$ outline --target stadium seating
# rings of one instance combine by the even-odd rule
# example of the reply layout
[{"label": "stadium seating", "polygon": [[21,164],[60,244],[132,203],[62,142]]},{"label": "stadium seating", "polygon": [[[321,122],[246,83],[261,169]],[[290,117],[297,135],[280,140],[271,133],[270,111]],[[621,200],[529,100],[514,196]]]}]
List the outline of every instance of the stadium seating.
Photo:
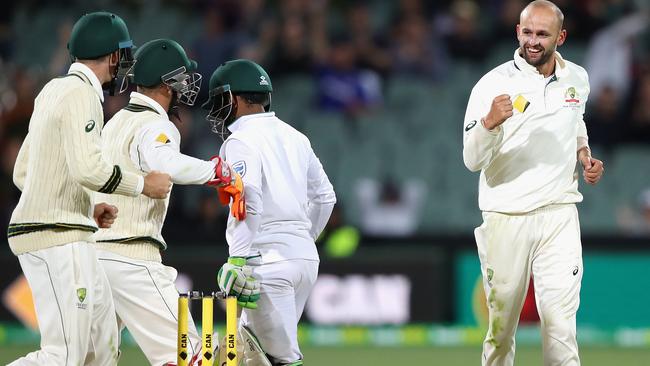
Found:
[{"label": "stadium seating", "polygon": [[[479,65],[461,62],[450,63],[444,80],[434,82],[424,79],[392,75],[384,84],[384,104],[355,118],[319,111],[314,103],[315,87],[314,79],[308,75],[274,77],[273,109],[279,117],[307,135],[337,190],[339,199],[346,207],[346,216],[353,224],[356,216],[354,190],[350,188],[359,178],[412,177],[423,180],[427,186],[428,194],[420,225],[422,233],[448,233],[465,232],[480,224],[477,196],[478,175],[468,171],[462,163],[462,128],[466,104],[472,87],[484,73],[511,58],[516,45],[509,41],[495,45],[487,58]],[[608,233],[617,231],[617,211],[622,207],[635,207],[640,190],[650,187],[650,148],[643,146],[624,146],[615,150],[610,158],[595,150],[594,155],[605,159],[607,170],[601,183],[594,187],[581,183],[580,189],[586,199],[579,206],[583,228],[591,232]],[[17,44],[37,44],[41,46],[16,48],[16,63],[28,66],[40,65],[52,55],[57,44],[54,30],[67,15],[54,6],[32,13],[22,10],[15,15],[13,25]],[[134,12],[124,9],[119,10],[129,24],[138,45],[148,39],[174,35],[186,43],[197,38],[203,24],[187,20],[187,14],[168,8],[151,7],[136,17]],[[195,114],[196,125],[188,140],[192,145],[188,152],[202,156],[214,150],[216,140],[203,136],[203,111]],[[562,46],[559,50],[565,58],[578,63],[583,62],[585,45],[577,42]],[[391,15],[385,2],[371,2],[374,16],[388,19]],[[48,33],[51,38],[47,43],[35,38]],[[154,27],[147,19],[157,19]]]}]

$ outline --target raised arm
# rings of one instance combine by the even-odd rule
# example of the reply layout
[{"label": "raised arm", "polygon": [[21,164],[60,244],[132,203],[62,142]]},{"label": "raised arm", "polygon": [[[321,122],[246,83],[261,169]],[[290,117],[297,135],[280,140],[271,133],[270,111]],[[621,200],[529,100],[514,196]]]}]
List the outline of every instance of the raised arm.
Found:
[{"label": "raised arm", "polygon": [[464,122],[463,149],[463,157],[466,167],[471,171],[478,171],[488,166],[492,160],[494,150],[501,142],[503,138],[503,131],[500,125],[510,116],[512,116],[512,103],[508,95],[500,95],[491,100],[487,99],[480,90],[479,84],[472,90],[467,108]]}]

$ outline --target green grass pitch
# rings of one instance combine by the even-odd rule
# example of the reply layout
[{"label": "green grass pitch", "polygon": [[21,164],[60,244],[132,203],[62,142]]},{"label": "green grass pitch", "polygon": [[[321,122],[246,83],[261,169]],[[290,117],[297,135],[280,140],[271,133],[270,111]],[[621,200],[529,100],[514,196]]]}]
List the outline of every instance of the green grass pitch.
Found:
[{"label": "green grass pitch", "polygon": [[[409,347],[404,348],[390,347],[381,348],[369,347],[305,347],[303,350],[306,366],[360,366],[433,365],[457,366],[480,365],[480,347],[450,347],[446,348],[430,347],[423,348]],[[646,366],[650,364],[650,349],[596,348],[583,347],[581,351],[582,364],[592,366],[609,366],[614,365],[637,366]],[[542,361],[541,349],[532,347],[518,347],[515,366],[542,366]],[[129,347],[124,349],[119,366],[141,366],[149,364],[137,348]],[[35,346],[5,346],[0,349],[0,364],[6,364],[12,360],[33,350]]]}]

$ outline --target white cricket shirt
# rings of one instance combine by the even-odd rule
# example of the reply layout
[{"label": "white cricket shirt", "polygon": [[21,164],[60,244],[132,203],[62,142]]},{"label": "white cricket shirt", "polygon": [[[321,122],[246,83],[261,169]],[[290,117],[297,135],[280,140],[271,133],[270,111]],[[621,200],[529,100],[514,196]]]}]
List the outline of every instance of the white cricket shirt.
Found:
[{"label": "white cricket shirt", "polygon": [[[119,164],[125,171],[140,175],[144,175],[152,171],[159,171],[169,174],[174,184],[203,184],[214,177],[215,163],[197,159],[180,152],[181,135],[161,105],[153,99],[141,93],[132,92],[127,106],[114,115],[103,130],[102,139],[102,150],[104,159],[112,164]],[[162,229],[169,203],[169,196],[165,199],[154,199],[141,195],[137,197],[124,197],[97,193],[94,199],[98,202],[106,202],[119,208],[118,216],[110,229],[101,229],[94,235],[98,247],[130,258],[160,261],[160,250],[166,249],[166,243],[162,235]]]},{"label": "white cricket shirt", "polygon": [[289,259],[300,259],[319,260],[314,241],[326,224],[336,201],[334,190],[319,160],[314,153],[307,137],[275,116],[273,112],[242,116],[228,127],[232,133],[221,147],[220,154],[243,178],[247,203],[247,218],[240,223],[230,216],[226,233],[230,255],[247,257],[261,255],[263,264]]},{"label": "white cricket shirt", "polygon": [[[588,75],[582,67],[562,59],[560,54],[556,52],[555,76],[547,79],[521,57],[517,49],[513,60],[496,67],[481,78],[471,92],[464,121],[463,156],[465,164],[471,171],[481,171],[479,183],[479,206],[481,210],[508,213],[524,213],[551,204],[581,202],[582,196],[578,191],[577,150],[587,144],[587,133],[583,117],[589,91]],[[515,105],[514,115],[492,131],[488,131],[480,121],[488,114],[493,99],[500,94],[508,94]]]}]

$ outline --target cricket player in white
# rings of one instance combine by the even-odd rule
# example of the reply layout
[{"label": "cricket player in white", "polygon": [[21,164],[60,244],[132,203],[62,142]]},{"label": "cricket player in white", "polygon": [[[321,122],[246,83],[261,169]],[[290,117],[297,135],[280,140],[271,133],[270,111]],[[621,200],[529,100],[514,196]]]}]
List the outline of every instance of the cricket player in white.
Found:
[{"label": "cricket player in white", "polygon": [[31,288],[41,337],[41,349],[14,361],[9,365],[116,365],[118,336],[114,308],[107,279],[98,262],[91,235],[97,228],[96,220],[102,225],[106,224],[106,205],[94,205],[91,191],[137,197],[142,193],[153,198],[164,199],[171,188],[168,174],[152,173],[145,177],[123,170],[119,164],[110,165],[102,159],[100,147],[100,132],[104,124],[101,103],[104,99],[102,84],[108,85],[112,94],[118,74],[123,74],[132,64],[130,53],[132,43],[125,23],[116,15],[104,12],[83,15],[74,25],[68,47],[75,62],[71,66],[68,74],[47,83],[36,98],[27,136],[20,151],[14,170],[14,182],[22,192],[18,205],[13,212],[8,230],[9,246],[18,259]]},{"label": "cricket player in white", "polygon": [[489,313],[489,327],[483,346],[482,365],[513,365],[515,352],[515,333],[531,275],[534,279],[536,300],[542,327],[544,365],[580,365],[576,339],[576,317],[582,273],[582,259],[579,222],[575,204],[583,199],[578,189],[577,161],[581,162],[585,182],[596,185],[603,172],[603,163],[591,157],[583,115],[589,91],[588,76],[583,68],[562,58],[555,48],[565,43],[566,31],[562,29],[563,15],[559,8],[549,1],[532,1],[522,12],[516,29],[520,47],[514,52],[514,59],[499,66],[485,75],[472,90],[464,122],[464,163],[472,171],[481,171],[479,185],[479,205],[485,221],[475,231]]},{"label": "cricket player in white", "polygon": [[[131,93],[129,104],[111,118],[103,132],[103,152],[106,160],[134,174],[143,174],[155,170],[168,173],[175,184],[208,184],[217,186],[224,182],[230,182],[230,176],[223,177],[224,168],[230,174],[229,167],[217,157],[209,161],[200,160],[180,153],[180,133],[168,115],[181,103],[192,106],[200,89],[201,75],[195,72],[197,65],[177,42],[169,39],[157,39],[140,46],[135,54],[136,62],[133,72],[133,79],[138,91]],[[117,216],[109,229],[103,229],[95,234],[99,259],[109,280],[120,329],[127,327],[152,366],[176,364],[178,292],[174,284],[177,273],[175,269],[162,264],[161,252],[168,247],[161,233],[169,201],[144,197],[121,197],[99,194],[97,199],[112,205]],[[190,315],[189,325],[189,348],[196,357],[200,346],[200,339]]]},{"label": "cricket player in white", "polygon": [[[297,338],[297,325],[310,292],[317,278],[319,258],[314,241],[321,232],[329,218],[336,200],[333,188],[306,136],[276,117],[270,110],[272,86],[270,78],[263,68],[252,61],[241,59],[226,62],[217,68],[210,79],[209,99],[203,106],[210,110],[208,120],[213,123],[213,131],[224,136],[230,132],[220,151],[220,156],[231,164],[233,170],[239,173],[244,181],[247,215],[245,220],[237,221],[231,217],[228,222],[226,235],[230,257],[219,272],[218,281],[222,290],[232,293],[231,284],[245,275],[247,268],[252,268],[254,278],[260,281],[261,296],[255,305],[244,304],[242,320],[244,334],[251,330],[274,365],[303,365]],[[271,365],[267,361],[247,365]]]}]

